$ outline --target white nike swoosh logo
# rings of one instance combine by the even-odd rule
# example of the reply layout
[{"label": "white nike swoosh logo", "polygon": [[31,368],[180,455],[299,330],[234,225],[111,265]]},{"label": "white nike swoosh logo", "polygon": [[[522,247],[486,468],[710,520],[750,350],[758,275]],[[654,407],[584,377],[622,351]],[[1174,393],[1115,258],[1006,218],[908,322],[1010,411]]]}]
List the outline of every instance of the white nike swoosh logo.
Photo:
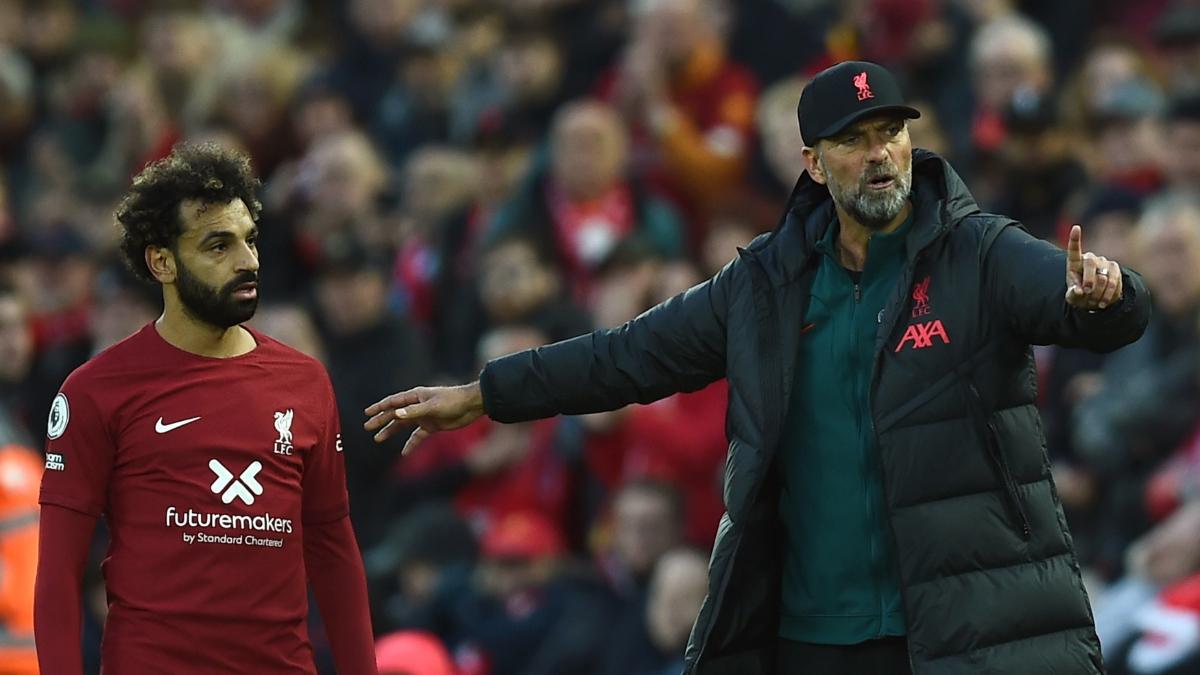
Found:
[{"label": "white nike swoosh logo", "polygon": [[157,421],[155,427],[156,432],[160,434],[166,433],[201,419],[201,417],[195,417],[182,420],[168,424],[163,424],[163,418],[159,417]]}]

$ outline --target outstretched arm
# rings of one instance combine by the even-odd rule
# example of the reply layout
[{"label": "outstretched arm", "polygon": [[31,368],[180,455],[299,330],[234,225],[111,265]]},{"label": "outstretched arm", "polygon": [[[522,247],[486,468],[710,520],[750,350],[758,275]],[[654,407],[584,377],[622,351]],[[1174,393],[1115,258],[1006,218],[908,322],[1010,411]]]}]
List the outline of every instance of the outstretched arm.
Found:
[{"label": "outstretched arm", "polygon": [[1036,238],[1016,227],[1008,227],[998,235],[987,255],[988,279],[990,293],[1014,332],[1031,344],[1055,344],[1104,352],[1115,350],[1138,339],[1145,330],[1150,314],[1149,296],[1139,274],[1101,256],[1083,252],[1081,228],[1077,225],[1072,230],[1067,251]]},{"label": "outstretched arm", "polygon": [[677,392],[697,390],[725,375],[726,320],[731,283],[740,263],[735,261],[709,280],[657,306],[619,328],[598,331],[569,340],[503,357],[488,364],[478,381],[454,387],[420,387],[392,395],[367,408],[365,428],[376,433],[375,440],[380,443],[406,427],[418,427],[404,448],[406,453],[432,432],[462,427],[484,414],[497,421],[508,423],[542,418],[560,414],[579,414],[616,409],[632,402],[647,403]]}]

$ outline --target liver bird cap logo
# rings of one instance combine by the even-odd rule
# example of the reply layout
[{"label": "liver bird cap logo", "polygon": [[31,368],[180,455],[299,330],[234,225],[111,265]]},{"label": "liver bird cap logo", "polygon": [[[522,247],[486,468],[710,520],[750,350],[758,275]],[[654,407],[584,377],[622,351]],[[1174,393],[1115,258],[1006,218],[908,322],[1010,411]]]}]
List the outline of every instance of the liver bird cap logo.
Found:
[{"label": "liver bird cap logo", "polygon": [[868,82],[868,75],[865,70],[853,77],[853,84],[858,90],[857,96],[859,101],[875,98]]}]

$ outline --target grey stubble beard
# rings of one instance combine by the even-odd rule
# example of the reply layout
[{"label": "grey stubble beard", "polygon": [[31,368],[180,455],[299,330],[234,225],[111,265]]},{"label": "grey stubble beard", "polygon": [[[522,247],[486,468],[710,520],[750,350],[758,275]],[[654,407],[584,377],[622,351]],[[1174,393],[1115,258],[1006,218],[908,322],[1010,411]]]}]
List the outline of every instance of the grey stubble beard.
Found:
[{"label": "grey stubble beard", "polygon": [[[861,224],[871,230],[882,230],[900,213],[911,194],[912,171],[911,164],[905,172],[896,171],[894,165],[868,170],[860,179],[857,188],[853,190],[835,180],[825,165],[822,153],[818,153],[818,159],[826,179],[826,184],[835,203]],[[895,174],[895,185],[883,191],[871,191],[866,184],[878,174]]]}]

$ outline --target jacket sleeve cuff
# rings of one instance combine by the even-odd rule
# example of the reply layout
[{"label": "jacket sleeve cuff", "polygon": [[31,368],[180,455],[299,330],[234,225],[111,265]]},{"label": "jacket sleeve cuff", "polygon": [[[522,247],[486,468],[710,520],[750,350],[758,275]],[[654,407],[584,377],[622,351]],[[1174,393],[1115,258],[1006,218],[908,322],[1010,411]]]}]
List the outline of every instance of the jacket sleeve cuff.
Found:
[{"label": "jacket sleeve cuff", "polygon": [[479,373],[479,380],[484,412],[491,419],[498,422],[505,422],[502,411],[503,407],[501,398],[495,378],[495,373],[489,362]]}]

